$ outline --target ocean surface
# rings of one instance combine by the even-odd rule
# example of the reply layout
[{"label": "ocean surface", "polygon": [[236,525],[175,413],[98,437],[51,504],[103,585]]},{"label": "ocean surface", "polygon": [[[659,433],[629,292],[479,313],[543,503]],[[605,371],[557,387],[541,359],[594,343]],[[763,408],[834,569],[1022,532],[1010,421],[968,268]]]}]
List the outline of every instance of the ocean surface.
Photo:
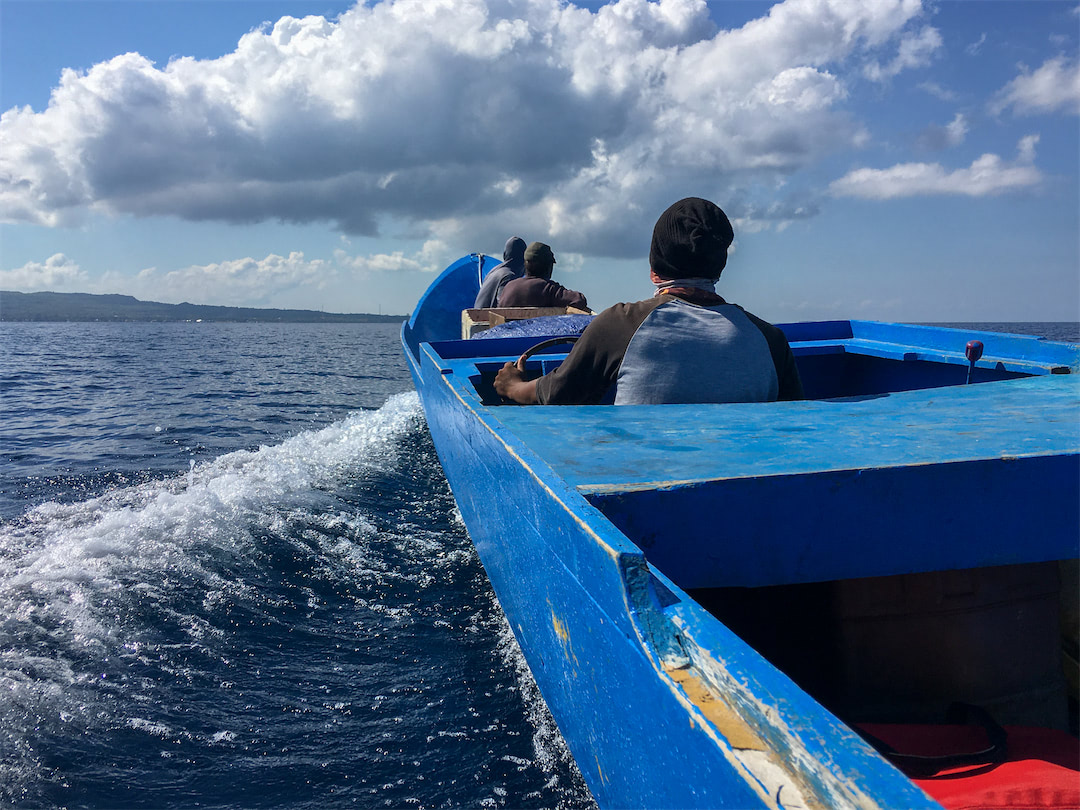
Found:
[{"label": "ocean surface", "polygon": [[0,339],[0,806],[92,808],[591,807],[592,801],[538,693],[457,513],[402,357],[397,325],[1,323]]},{"label": "ocean surface", "polygon": [[[397,326],[372,324],[0,323],[0,805],[28,808],[456,808],[588,808],[594,805],[530,676],[457,513],[401,355]],[[1080,324],[1062,324],[964,324],[965,328],[1021,332],[1080,342]]]}]

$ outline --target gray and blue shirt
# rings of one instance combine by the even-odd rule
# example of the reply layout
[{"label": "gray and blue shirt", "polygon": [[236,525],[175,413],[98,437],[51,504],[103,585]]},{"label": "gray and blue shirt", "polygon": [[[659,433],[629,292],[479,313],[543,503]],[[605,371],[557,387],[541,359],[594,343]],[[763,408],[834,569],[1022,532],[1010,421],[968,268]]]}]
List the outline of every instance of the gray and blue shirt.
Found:
[{"label": "gray and blue shirt", "polygon": [[752,402],[802,399],[803,391],[792,353],[782,330],[726,301],[714,306],[699,306],[666,294],[635,303],[618,304],[600,313],[584,332],[561,366],[537,381],[536,395],[540,404],[638,404]]}]

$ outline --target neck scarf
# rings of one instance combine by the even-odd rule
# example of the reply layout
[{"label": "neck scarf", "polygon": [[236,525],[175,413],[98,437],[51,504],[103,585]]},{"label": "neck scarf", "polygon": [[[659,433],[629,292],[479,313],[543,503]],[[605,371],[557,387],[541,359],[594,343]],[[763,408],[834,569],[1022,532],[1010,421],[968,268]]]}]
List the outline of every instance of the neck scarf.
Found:
[{"label": "neck scarf", "polygon": [[674,296],[691,303],[703,306],[714,306],[726,303],[724,299],[715,292],[715,280],[704,278],[687,278],[665,279],[652,272],[651,277],[656,287],[655,295],[665,294]]}]

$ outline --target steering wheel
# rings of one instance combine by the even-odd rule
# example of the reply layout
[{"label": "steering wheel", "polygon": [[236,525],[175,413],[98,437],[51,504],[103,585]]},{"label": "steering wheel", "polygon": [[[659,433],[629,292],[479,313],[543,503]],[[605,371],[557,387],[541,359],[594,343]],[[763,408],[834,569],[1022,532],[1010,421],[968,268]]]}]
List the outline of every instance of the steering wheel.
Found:
[{"label": "steering wheel", "polygon": [[567,335],[545,340],[536,344],[520,355],[515,364],[519,371],[524,372],[526,360],[535,354],[551,346],[563,343],[573,343],[577,341],[579,337],[578,335]]}]

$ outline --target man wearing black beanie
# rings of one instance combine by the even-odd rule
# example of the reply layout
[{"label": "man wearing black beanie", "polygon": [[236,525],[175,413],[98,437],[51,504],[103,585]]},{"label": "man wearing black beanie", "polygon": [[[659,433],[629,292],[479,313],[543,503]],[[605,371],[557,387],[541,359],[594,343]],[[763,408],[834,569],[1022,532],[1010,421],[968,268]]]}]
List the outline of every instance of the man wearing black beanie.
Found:
[{"label": "man wearing black beanie", "polygon": [[656,222],[650,248],[650,273],[657,290],[652,298],[634,303],[615,305],[596,316],[559,368],[538,379],[526,382],[514,364],[508,363],[498,373],[494,385],[499,394],[522,404],[596,404],[612,401],[616,404],[752,402],[802,399],[803,391],[792,352],[781,330],[717,295],[715,285],[723,270],[734,235],[729,219],[719,207],[705,199],[690,197],[671,205]]}]

